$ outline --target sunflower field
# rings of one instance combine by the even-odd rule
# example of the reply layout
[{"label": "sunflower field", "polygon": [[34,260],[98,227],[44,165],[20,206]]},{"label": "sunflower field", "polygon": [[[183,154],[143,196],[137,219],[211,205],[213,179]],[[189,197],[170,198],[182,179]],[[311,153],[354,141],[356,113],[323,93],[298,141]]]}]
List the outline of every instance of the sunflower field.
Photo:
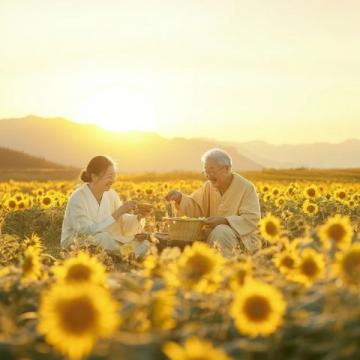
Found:
[{"label": "sunflower field", "polygon": [[[8,181],[0,184],[0,359],[85,359],[153,360],[304,359],[360,359],[360,183],[317,181],[310,182],[255,181],[261,202],[262,216],[258,229],[263,239],[263,248],[252,256],[239,251],[230,259],[223,258],[219,252],[203,242],[196,242],[182,249],[171,247],[159,250],[152,237],[151,253],[141,260],[134,259],[131,248],[124,245],[117,254],[110,254],[91,245],[83,237],[67,252],[59,247],[62,220],[67,199],[78,183],[69,181],[25,182]],[[194,179],[138,182],[128,180],[115,182],[114,187],[122,200],[135,200],[153,204],[155,210],[146,220],[145,230],[150,233],[162,230],[167,208],[164,197],[171,188],[190,193],[201,186],[202,181]]]}]

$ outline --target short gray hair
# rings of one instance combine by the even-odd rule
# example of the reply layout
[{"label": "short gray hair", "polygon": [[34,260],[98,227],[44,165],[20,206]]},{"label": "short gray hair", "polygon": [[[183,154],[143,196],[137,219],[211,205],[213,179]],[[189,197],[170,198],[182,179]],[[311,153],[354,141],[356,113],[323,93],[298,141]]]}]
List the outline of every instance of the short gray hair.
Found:
[{"label": "short gray hair", "polygon": [[227,166],[231,167],[232,165],[232,159],[228,153],[221,149],[217,148],[214,148],[209,150],[202,155],[201,160],[204,164],[208,159],[213,159],[217,160],[220,166]]}]

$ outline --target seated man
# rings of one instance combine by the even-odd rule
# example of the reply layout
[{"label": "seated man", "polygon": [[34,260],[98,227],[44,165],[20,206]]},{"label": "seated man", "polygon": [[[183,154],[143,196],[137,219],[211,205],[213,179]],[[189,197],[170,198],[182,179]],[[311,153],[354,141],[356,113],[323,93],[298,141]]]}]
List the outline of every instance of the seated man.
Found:
[{"label": "seated man", "polygon": [[260,208],[258,196],[254,185],[243,177],[233,172],[232,171],[232,161],[229,155],[224,151],[220,149],[212,149],[205,153],[202,158],[204,166],[204,172],[208,180],[201,188],[189,196],[178,191],[174,190],[170,191],[165,198],[169,201],[175,201],[178,209],[181,214],[191,217],[206,217],[205,223],[212,229],[207,238],[207,241],[211,246],[219,248],[223,255],[230,258],[234,253],[235,248],[241,248],[248,253],[252,253],[261,247],[261,240],[257,233],[258,225],[260,218]]}]

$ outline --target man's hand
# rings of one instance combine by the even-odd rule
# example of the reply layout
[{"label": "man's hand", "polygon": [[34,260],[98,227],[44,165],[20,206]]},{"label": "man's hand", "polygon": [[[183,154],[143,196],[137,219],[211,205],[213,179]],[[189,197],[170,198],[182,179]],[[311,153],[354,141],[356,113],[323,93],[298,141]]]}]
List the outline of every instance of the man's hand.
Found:
[{"label": "man's hand", "polygon": [[178,204],[180,204],[182,197],[182,193],[176,190],[172,190],[166,195],[165,199],[168,201],[174,201]]},{"label": "man's hand", "polygon": [[204,220],[204,224],[212,228],[213,228],[219,225],[229,225],[228,220],[224,217],[220,217],[212,216],[214,217],[209,217]]}]

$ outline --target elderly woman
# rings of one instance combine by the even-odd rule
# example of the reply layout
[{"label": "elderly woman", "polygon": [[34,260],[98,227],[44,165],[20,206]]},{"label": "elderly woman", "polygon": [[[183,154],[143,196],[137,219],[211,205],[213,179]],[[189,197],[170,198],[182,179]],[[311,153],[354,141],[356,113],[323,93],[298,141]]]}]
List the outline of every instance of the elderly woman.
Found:
[{"label": "elderly woman", "polygon": [[203,155],[202,160],[204,167],[204,172],[208,180],[201,188],[189,196],[176,190],[170,191],[166,197],[169,202],[174,200],[181,214],[191,217],[206,217],[205,222],[211,230],[208,235],[207,241],[210,245],[219,249],[225,257],[231,257],[234,253],[234,249],[239,247],[248,253],[252,253],[261,247],[261,240],[257,233],[258,224],[260,217],[260,208],[258,196],[254,185],[249,181],[243,177],[232,171],[232,159],[226,152],[220,149],[211,149]]},{"label": "elderly woman", "polygon": [[144,255],[148,248],[149,244],[147,241],[141,242],[134,240],[134,235],[141,232],[142,228],[139,221],[141,217],[146,215],[149,210],[139,209],[140,215],[129,214],[131,211],[137,209],[137,203],[134,201],[121,202],[117,193],[111,187],[115,181],[116,173],[113,161],[107,157],[103,156],[95,156],[89,163],[86,169],[81,174],[81,179],[84,184],[74,191],[70,197],[67,205],[63,222],[61,238],[61,246],[65,248],[74,243],[74,238],[78,235],[93,235],[89,238],[96,244],[107,250],[114,251],[119,250],[121,244],[131,243],[134,247],[136,257]]}]

